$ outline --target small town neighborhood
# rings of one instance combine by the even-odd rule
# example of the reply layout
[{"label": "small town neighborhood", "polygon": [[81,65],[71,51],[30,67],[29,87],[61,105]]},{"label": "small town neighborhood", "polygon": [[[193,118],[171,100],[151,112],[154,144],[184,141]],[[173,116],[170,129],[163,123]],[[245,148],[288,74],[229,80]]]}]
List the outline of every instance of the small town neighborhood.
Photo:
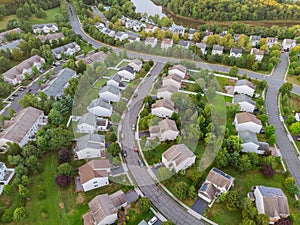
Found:
[{"label": "small town neighborhood", "polygon": [[[169,16],[136,12],[134,1],[44,1],[24,1],[24,5],[12,0],[17,9],[1,2],[0,11],[0,206],[0,224],[21,224],[36,225],[40,224],[101,225],[113,224],[124,225],[220,224],[249,225],[281,225],[300,224],[300,176],[300,84],[299,79],[300,47],[300,25],[281,26],[253,26],[233,21],[227,24],[200,24],[197,29]],[[174,0],[164,10],[170,10]],[[155,2],[158,8],[165,3]],[[272,4],[300,4],[296,2]],[[17,19],[4,19],[13,16]]]}]

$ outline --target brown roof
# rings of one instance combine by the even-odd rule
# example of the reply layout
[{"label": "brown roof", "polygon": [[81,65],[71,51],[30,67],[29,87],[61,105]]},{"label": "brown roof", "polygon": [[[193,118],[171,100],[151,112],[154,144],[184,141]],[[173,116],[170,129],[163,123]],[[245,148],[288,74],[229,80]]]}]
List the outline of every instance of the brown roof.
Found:
[{"label": "brown roof", "polygon": [[182,79],[181,77],[176,74],[173,74],[169,75],[163,78],[163,80],[170,80],[168,79],[174,80],[179,83],[181,83]]},{"label": "brown roof", "polygon": [[[215,198],[215,194],[219,191],[218,190],[212,183],[208,182],[204,182],[199,190],[199,192],[203,195],[204,195],[210,199],[211,199],[211,200]],[[206,187],[204,188],[202,190],[202,187]]]},{"label": "brown roof", "polygon": [[110,165],[109,160],[92,160],[80,167],[79,170],[80,180],[82,184],[83,184],[89,181],[94,178],[101,177],[108,177],[108,174],[107,169],[111,168],[110,167]]},{"label": "brown roof", "polygon": [[169,70],[177,69],[183,72],[184,73],[186,73],[187,69],[186,67],[180,64],[176,65],[172,66],[174,67],[169,68]]},{"label": "brown roof", "polygon": [[163,157],[169,162],[175,162],[176,165],[178,165],[182,162],[188,158],[193,157],[195,156],[193,152],[184,144],[177,144],[179,145],[174,145],[172,146],[167,150],[163,153]]},{"label": "brown roof", "polygon": [[251,50],[251,54],[258,55],[264,55],[264,51],[261,50],[256,48],[252,48]]},{"label": "brown roof", "polygon": [[253,122],[259,125],[263,125],[262,124],[260,120],[256,118],[256,116],[248,112],[239,112],[241,113],[237,113],[236,116],[238,124],[246,123],[249,122]]},{"label": "brown roof", "polygon": [[178,131],[175,121],[174,121],[170,119],[167,118],[159,122],[159,128],[161,133],[163,133],[167,131],[172,130],[178,132]]},{"label": "brown roof", "polygon": [[50,33],[46,35],[38,35],[37,37],[43,42],[46,40],[56,40],[60,38],[63,39],[64,37],[63,33],[54,33],[52,34]]},{"label": "brown roof", "polygon": [[160,126],[150,126],[149,128],[149,132],[153,134],[158,134],[160,130],[159,127]]},{"label": "brown roof", "polygon": [[157,92],[158,93],[167,91],[173,94],[174,93],[175,93],[179,90],[175,87],[170,85],[166,86],[165,86],[158,89]]},{"label": "brown roof", "polygon": [[110,197],[114,205],[114,206],[118,208],[119,207],[128,201],[127,200],[125,193],[121,190],[118,190],[118,191],[110,195]]},{"label": "brown roof", "polygon": [[159,99],[161,100],[157,100],[153,105],[152,103],[152,109],[163,107],[174,111],[174,104],[171,100],[165,99]]},{"label": "brown roof", "polygon": [[162,41],[162,43],[167,44],[171,44],[172,43],[172,39],[166,38],[165,37]]},{"label": "brown roof", "polygon": [[12,120],[6,123],[5,124],[6,129],[1,133],[0,134],[0,138],[6,139],[19,144],[30,130],[35,123],[38,119],[43,113],[44,112],[40,110],[32,107],[27,107],[29,108],[22,109],[20,112],[16,113]]},{"label": "brown roof", "polygon": [[206,179],[206,182],[209,182],[213,184],[217,187],[223,187],[227,190],[229,190],[230,187],[232,182],[234,181],[234,178],[219,170],[215,168],[211,169]]},{"label": "brown roof", "polygon": [[246,85],[252,88],[252,89],[256,89],[255,85],[253,83],[246,79],[241,79],[243,80],[239,80],[236,82],[236,86],[241,86]]},{"label": "brown roof", "polygon": [[0,38],[3,38],[8,34],[12,32],[20,33],[23,31],[19,28],[14,28],[14,29],[3,32],[0,33]]},{"label": "brown roof", "polygon": [[145,41],[146,42],[153,43],[155,40],[155,38],[153,37],[147,37]]},{"label": "brown roof", "polygon": [[101,61],[102,63],[105,59],[106,58],[106,54],[104,52],[100,51],[95,53],[94,53],[86,56],[83,60],[84,63],[87,64],[91,64],[96,61]]},{"label": "brown roof", "polygon": [[83,222],[84,225],[94,225],[93,220],[93,218],[91,212],[89,212],[87,213],[82,216]]}]

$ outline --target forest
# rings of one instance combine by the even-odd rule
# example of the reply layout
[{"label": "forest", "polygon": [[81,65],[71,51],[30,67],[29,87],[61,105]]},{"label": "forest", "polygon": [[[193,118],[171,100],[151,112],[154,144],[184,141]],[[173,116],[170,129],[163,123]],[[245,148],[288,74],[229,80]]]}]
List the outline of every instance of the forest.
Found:
[{"label": "forest", "polygon": [[300,7],[297,3],[293,3],[271,0],[262,1],[262,0],[191,0],[153,0],[154,3],[159,4],[168,8],[172,12],[182,16],[205,20],[228,21],[242,21],[249,20],[253,21],[262,20],[300,20]]}]

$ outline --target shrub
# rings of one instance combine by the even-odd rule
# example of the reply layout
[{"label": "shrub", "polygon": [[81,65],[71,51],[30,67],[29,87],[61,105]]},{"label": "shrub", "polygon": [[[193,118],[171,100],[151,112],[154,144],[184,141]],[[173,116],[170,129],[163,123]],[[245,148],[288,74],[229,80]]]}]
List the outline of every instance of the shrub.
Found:
[{"label": "shrub", "polygon": [[261,169],[260,171],[261,171],[264,176],[268,177],[272,177],[274,175],[274,171],[272,167],[268,164],[264,164]]},{"label": "shrub", "polygon": [[58,157],[59,163],[60,164],[64,163],[69,162],[70,158],[70,152],[65,148],[61,149],[58,153]]},{"label": "shrub", "polygon": [[57,176],[55,179],[55,183],[61,187],[67,187],[71,182],[71,178],[69,176],[65,175],[59,175],[61,176]]}]

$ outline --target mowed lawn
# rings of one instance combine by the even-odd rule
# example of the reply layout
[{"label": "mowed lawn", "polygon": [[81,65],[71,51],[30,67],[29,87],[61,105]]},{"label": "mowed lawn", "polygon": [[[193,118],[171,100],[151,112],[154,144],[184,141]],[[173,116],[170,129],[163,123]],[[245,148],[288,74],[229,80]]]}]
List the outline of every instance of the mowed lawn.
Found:
[{"label": "mowed lawn", "polygon": [[16,14],[12,14],[14,15],[11,15],[3,17],[3,18],[0,22],[0,30],[8,29],[7,28],[8,21],[15,19],[17,19],[17,18]]}]

